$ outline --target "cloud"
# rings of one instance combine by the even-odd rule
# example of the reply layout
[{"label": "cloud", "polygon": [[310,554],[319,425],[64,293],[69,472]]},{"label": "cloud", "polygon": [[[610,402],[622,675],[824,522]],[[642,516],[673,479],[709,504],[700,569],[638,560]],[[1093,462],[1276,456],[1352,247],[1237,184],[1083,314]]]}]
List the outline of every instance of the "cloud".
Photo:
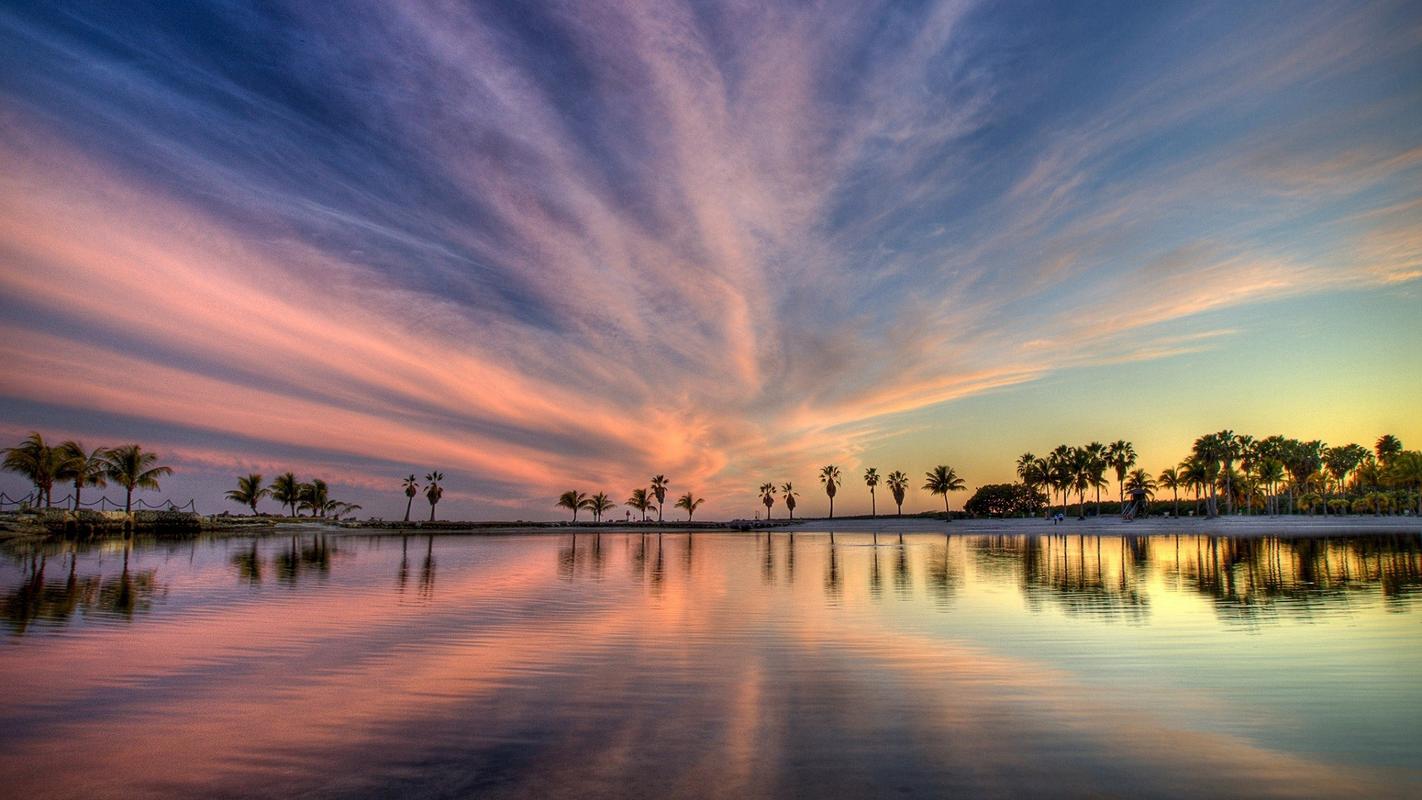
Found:
[{"label": "cloud", "polygon": [[[12,45],[0,85],[0,235],[7,357],[25,365],[0,385],[42,427],[58,407],[171,424],[167,445],[200,464],[269,463],[262,446],[310,452],[309,464],[344,464],[348,485],[364,490],[434,463],[456,476],[453,504],[538,510],[559,486],[629,486],[658,471],[722,504],[776,465],[853,458],[896,429],[895,418],[1079,366],[1164,358],[1213,346],[1239,321],[1190,322],[1283,297],[1415,280],[1416,143],[1396,133],[1408,106],[1387,91],[1387,69],[1414,49],[1383,23],[1399,9],[1309,10],[1286,26],[1264,13],[1241,15],[1233,30],[1206,16],[1151,18],[1143,43],[1180,29],[1211,45],[1148,53],[1130,42],[1111,52],[1125,78],[1082,56],[1098,46],[1071,26],[1040,25],[966,2],[842,9],[770,5],[555,3],[520,10],[414,3],[357,5],[337,19],[297,4],[277,14],[240,9],[191,9],[185,24],[218,33],[226,47],[176,33],[155,13],[58,17],[38,8],[0,14],[0,38]],[[1334,81],[1350,82],[1366,99],[1338,95]]]}]

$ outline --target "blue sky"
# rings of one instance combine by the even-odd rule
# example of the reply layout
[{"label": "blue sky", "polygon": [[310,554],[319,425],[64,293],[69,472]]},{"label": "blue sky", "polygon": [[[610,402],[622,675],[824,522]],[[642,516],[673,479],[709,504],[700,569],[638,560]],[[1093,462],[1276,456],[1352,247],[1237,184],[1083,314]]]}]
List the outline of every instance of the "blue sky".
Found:
[{"label": "blue sky", "polygon": [[[920,471],[947,460],[975,484],[1008,479],[1017,452],[1096,438],[1134,440],[1151,470],[1178,459],[1194,433],[1226,427],[1366,443],[1385,430],[1416,440],[1418,373],[1404,357],[1422,338],[1416,307],[1422,267],[1422,12],[1397,4],[573,3],[38,4],[0,9],[0,296],[8,370],[0,382],[1,433],[15,439],[32,429],[104,443],[141,437],[180,469],[170,491],[215,499],[238,472],[321,474],[374,514],[397,514],[399,475],[443,468],[450,515],[555,517],[548,494],[574,486],[621,496],[656,471],[709,498],[712,516],[749,514],[760,481],[794,480],[809,494],[818,464]],[[1141,410],[1179,396],[1202,398],[1165,415]]]}]

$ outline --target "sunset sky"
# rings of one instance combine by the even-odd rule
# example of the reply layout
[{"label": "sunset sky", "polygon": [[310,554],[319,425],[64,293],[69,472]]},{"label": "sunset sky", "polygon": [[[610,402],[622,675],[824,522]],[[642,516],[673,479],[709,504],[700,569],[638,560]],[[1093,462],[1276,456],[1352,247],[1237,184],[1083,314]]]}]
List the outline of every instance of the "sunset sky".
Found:
[{"label": "sunset sky", "polygon": [[[751,516],[759,482],[794,480],[804,514],[825,513],[816,468],[836,462],[848,478],[836,512],[868,511],[862,467],[920,475],[938,462],[954,465],[971,486],[1009,480],[1017,453],[1127,438],[1152,472],[1179,460],[1197,434],[1221,429],[1368,444],[1385,431],[1422,446],[1422,6],[1415,3],[1030,4],[1010,3],[572,3],[8,3],[0,11],[0,435],[8,445],[33,430],[94,445],[141,441],[177,470],[161,494],[215,513],[239,473],[292,471],[329,480],[333,495],[386,518],[403,514],[402,475],[446,472],[441,518],[554,519],[561,490],[607,491],[620,501],[655,472],[709,500],[699,517]],[[913,491],[904,510],[932,509],[939,500]],[[24,493],[22,478],[3,475],[0,490]]]}]

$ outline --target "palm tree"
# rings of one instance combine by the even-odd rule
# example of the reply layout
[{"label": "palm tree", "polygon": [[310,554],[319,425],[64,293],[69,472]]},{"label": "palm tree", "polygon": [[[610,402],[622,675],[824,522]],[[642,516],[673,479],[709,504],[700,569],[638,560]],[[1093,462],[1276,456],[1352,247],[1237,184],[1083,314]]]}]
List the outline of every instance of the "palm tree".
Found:
[{"label": "palm tree", "polygon": [[431,508],[429,521],[435,521],[436,504],[441,500],[443,493],[443,488],[441,484],[445,477],[442,472],[436,471],[432,471],[425,476],[426,487],[425,494]]},{"label": "palm tree", "polygon": [[599,492],[588,499],[588,507],[593,513],[595,522],[601,522],[602,515],[607,511],[613,508],[615,504],[605,492]]},{"label": "palm tree", "polygon": [[1068,497],[1068,492],[1074,483],[1073,458],[1073,449],[1067,445],[1062,444],[1054,448],[1047,458],[1048,481],[1053,488],[1061,493],[1061,513],[1065,516]]},{"label": "palm tree", "polygon": [[1222,462],[1227,453],[1228,446],[1221,436],[1226,433],[1232,438],[1232,432],[1226,431],[1217,434],[1207,434],[1197,438],[1191,451],[1204,474],[1203,487],[1209,488],[1209,496],[1206,507],[1208,517],[1212,518],[1217,516],[1217,504],[1216,479],[1219,474]]},{"label": "palm tree", "polygon": [[578,510],[589,507],[589,498],[585,493],[574,490],[570,490],[561,494],[556,505],[572,510],[572,521],[576,522]]},{"label": "palm tree", "polygon": [[1037,488],[1048,483],[1048,470],[1046,461],[1038,458],[1031,452],[1025,452],[1017,459],[1016,468],[1016,473],[1023,484],[1029,491],[1035,492]]},{"label": "palm tree", "polygon": [[1086,519],[1084,500],[1085,492],[1092,484],[1094,462],[1092,454],[1086,447],[1075,447],[1070,450],[1068,465],[1069,488],[1076,490],[1078,494],[1079,504],[1078,519]]},{"label": "palm tree", "polygon": [[1124,483],[1124,488],[1132,490],[1134,492],[1138,490],[1144,492],[1147,499],[1153,499],[1157,484],[1144,469],[1135,469],[1128,474],[1127,479]]},{"label": "palm tree", "polygon": [[881,480],[876,468],[871,467],[866,469],[864,476],[864,480],[870,491],[871,497],[871,518],[877,517],[875,489]]},{"label": "palm tree", "polygon": [[966,487],[962,479],[951,466],[939,465],[925,474],[925,483],[922,488],[934,494],[941,494],[945,501],[945,519],[951,523],[951,511],[949,507],[949,493],[956,491],[964,491]]},{"label": "palm tree", "polygon": [[270,488],[270,497],[283,506],[289,506],[293,517],[297,516],[296,504],[301,500],[300,484],[293,472],[286,472],[276,478]]},{"label": "palm tree", "polygon": [[1084,448],[1086,460],[1086,476],[1090,483],[1096,490],[1096,516],[1100,517],[1100,489],[1106,484],[1105,473],[1110,464],[1108,457],[1108,448],[1102,443],[1093,441]]},{"label": "palm tree", "polygon": [[1193,491],[1195,503],[1194,513],[1198,515],[1200,511],[1200,503],[1206,486],[1213,486],[1214,482],[1208,465],[1201,459],[1194,456],[1183,461],[1179,467],[1181,484]]},{"label": "palm tree", "polygon": [[1173,467],[1168,467],[1160,471],[1158,478],[1158,484],[1160,488],[1167,488],[1171,490],[1173,495],[1173,509],[1172,516],[1178,518],[1178,491],[1182,483],[1178,471]]},{"label": "palm tree", "polygon": [[775,501],[775,496],[776,488],[774,483],[768,482],[760,485],[759,490],[761,503],[766,507],[766,520],[771,519],[771,510]]},{"label": "palm tree", "polygon": [[793,513],[797,504],[796,498],[799,494],[793,490],[793,486],[791,482],[785,482],[781,487],[781,492],[784,497],[784,502],[789,513],[789,518],[793,521]]},{"label": "palm tree", "polygon": [[643,522],[647,521],[647,511],[651,508],[653,504],[651,496],[646,488],[639,488],[633,490],[625,505],[641,513]]},{"label": "palm tree", "polygon": [[1267,458],[1258,465],[1258,478],[1266,486],[1267,500],[1269,507],[1268,513],[1272,515],[1277,514],[1277,485],[1285,479],[1285,468],[1283,462],[1275,458]]},{"label": "palm tree", "polygon": [[158,456],[154,453],[144,450],[139,444],[130,444],[109,449],[105,454],[106,465],[105,469],[106,477],[124,487],[126,491],[125,514],[131,514],[132,495],[135,489],[160,490],[158,479],[173,474],[171,467],[157,465]]},{"label": "palm tree", "polygon": [[323,480],[315,477],[311,482],[302,484],[300,490],[300,507],[311,511],[313,516],[326,516],[328,505],[330,501],[328,484]]},{"label": "palm tree", "polygon": [[888,475],[886,479],[886,483],[896,504],[898,516],[902,517],[902,504],[904,500],[909,483],[907,476],[901,471],[896,470]]},{"label": "palm tree", "polygon": [[1385,468],[1389,466],[1392,458],[1403,451],[1403,444],[1397,437],[1391,434],[1384,434],[1375,442],[1375,451],[1378,462]]},{"label": "palm tree", "polygon": [[[1241,434],[1236,437],[1236,447],[1238,456],[1240,460],[1240,470],[1247,481],[1251,480],[1259,462],[1259,445],[1251,435]],[[1253,499],[1257,488],[1257,483],[1253,483],[1245,492],[1246,508],[1246,514],[1252,516]]]},{"label": "palm tree", "polygon": [[359,510],[363,507],[359,505],[334,500],[330,500],[326,504],[324,511],[337,520],[341,519],[346,514]]},{"label": "palm tree", "polygon": [[706,501],[701,498],[695,498],[693,493],[688,492],[677,500],[675,507],[685,509],[688,514],[688,522],[691,521],[695,511]]},{"label": "palm tree", "polygon": [[243,477],[239,477],[237,489],[228,491],[226,495],[227,499],[242,505],[248,506],[255,517],[257,513],[257,504],[260,499],[270,494],[270,489],[263,486],[263,476],[257,473],[253,473]]},{"label": "palm tree", "polygon": [[663,519],[663,506],[669,486],[669,482],[664,475],[659,474],[652,477],[650,481],[650,488],[653,495],[656,499],[658,511],[658,523],[661,523]]},{"label": "palm tree", "polygon": [[18,445],[5,450],[3,469],[21,474],[35,486],[37,497],[37,503],[42,502],[47,507],[51,506],[53,484],[62,466],[63,454],[56,448],[49,446],[38,432],[33,432]]},{"label": "palm tree", "polygon": [[1239,443],[1238,438],[1232,430],[1225,429],[1215,434],[1218,445],[1218,454],[1221,466],[1226,505],[1226,515],[1234,514],[1232,481],[1234,476],[1233,462],[1240,457]]},{"label": "palm tree", "polygon": [[829,500],[829,518],[833,519],[833,508],[834,498],[837,492],[838,486],[842,483],[840,469],[834,465],[827,465],[821,469],[819,476]]},{"label": "palm tree", "polygon": [[1137,455],[1133,448],[1133,444],[1124,440],[1117,440],[1109,445],[1107,449],[1107,459],[1109,463],[1115,470],[1118,482],[1119,498],[1120,502],[1124,505],[1124,481],[1128,471],[1136,462]]},{"label": "palm tree", "polygon": [[74,490],[74,510],[79,511],[83,486],[103,487],[107,485],[105,453],[105,448],[87,449],[77,441],[69,440],[61,444],[60,467],[55,477],[73,481]]},{"label": "palm tree", "polygon": [[404,522],[409,522],[413,498],[419,494],[420,488],[417,482],[415,474],[409,474],[403,482],[403,490],[407,499],[407,507],[404,518]]}]

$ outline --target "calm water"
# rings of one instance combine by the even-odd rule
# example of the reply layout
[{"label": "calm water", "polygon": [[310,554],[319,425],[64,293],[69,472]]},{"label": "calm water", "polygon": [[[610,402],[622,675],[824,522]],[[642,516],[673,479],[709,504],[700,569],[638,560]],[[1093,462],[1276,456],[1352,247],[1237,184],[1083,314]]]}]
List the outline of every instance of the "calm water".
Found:
[{"label": "calm water", "polygon": [[119,796],[779,797],[1064,795],[1069,796],[1422,796],[1422,538],[1412,535],[1303,539],[909,536],[746,534],[374,538],[307,532],[297,538],[221,539],[9,554],[0,569],[0,784],[6,797]]}]

